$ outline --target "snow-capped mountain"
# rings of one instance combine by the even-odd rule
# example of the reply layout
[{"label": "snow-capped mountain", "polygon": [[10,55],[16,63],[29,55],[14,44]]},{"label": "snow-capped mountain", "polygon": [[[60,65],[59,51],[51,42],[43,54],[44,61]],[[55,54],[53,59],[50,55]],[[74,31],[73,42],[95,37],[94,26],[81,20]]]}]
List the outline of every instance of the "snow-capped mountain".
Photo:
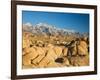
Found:
[{"label": "snow-capped mountain", "polygon": [[23,27],[23,31],[26,31],[31,32],[33,28],[32,24],[30,23],[26,23],[25,25],[24,23],[22,29]]},{"label": "snow-capped mountain", "polygon": [[44,35],[42,34],[51,35],[62,35],[73,34],[77,34],[80,33],[73,30],[64,29],[58,28],[56,26],[44,23],[40,23],[33,25],[29,24],[31,23],[25,23],[27,24],[23,24],[23,31],[27,31],[32,33],[35,34],[39,34]]}]

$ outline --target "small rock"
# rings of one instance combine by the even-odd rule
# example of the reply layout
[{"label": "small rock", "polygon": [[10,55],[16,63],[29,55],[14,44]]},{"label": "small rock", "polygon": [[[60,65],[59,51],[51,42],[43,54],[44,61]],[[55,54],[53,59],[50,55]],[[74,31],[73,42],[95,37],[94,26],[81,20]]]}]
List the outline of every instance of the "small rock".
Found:
[{"label": "small rock", "polygon": [[63,65],[68,66],[70,65],[70,63],[67,57],[63,57],[64,60]]}]

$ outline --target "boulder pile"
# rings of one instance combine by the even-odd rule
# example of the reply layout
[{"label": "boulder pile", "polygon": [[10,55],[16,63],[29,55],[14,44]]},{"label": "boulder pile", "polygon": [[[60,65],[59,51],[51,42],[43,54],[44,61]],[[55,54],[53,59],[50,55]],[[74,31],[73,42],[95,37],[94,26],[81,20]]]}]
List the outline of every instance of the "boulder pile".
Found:
[{"label": "boulder pile", "polygon": [[85,38],[79,38],[81,39],[78,38],[69,42],[68,44],[61,45],[57,45],[49,43],[48,43],[41,41],[37,40],[37,41],[32,40],[29,36],[32,35],[27,33],[26,34],[23,38],[23,46],[22,53],[23,51],[22,58],[22,65],[23,69],[30,68],[41,68],[56,67],[62,67],[67,66],[65,67],[80,66],[88,66],[89,64],[89,47],[88,38],[84,37]]}]

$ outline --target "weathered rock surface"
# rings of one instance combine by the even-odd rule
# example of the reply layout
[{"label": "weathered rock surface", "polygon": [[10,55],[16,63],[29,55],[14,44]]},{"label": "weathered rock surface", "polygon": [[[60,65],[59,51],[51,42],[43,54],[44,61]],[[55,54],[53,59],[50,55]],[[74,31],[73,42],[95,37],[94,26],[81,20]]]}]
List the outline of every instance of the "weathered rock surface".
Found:
[{"label": "weathered rock surface", "polygon": [[55,39],[60,39],[58,38],[53,37],[53,38],[50,42],[49,39],[51,38],[47,37],[45,37],[47,38],[42,40],[42,37],[41,40],[40,39],[39,41],[40,37],[34,36],[33,35],[28,33],[24,33],[23,36],[23,43],[22,47],[23,45],[22,52],[22,65],[23,69],[30,68],[40,68],[57,67],[63,67],[67,66],[65,67],[76,66],[88,66],[89,64],[89,53],[88,49],[89,45],[87,42],[88,39],[87,38],[81,39],[77,39],[77,40],[75,39],[69,42],[64,41],[64,43],[62,40],[57,42],[57,45]]},{"label": "weathered rock surface", "polygon": [[74,56],[76,57],[71,57],[71,59],[70,60],[72,65],[75,66],[88,66],[89,64],[89,56],[85,56],[79,57],[81,56]]},{"label": "weathered rock surface", "polygon": [[80,44],[78,46],[78,54],[81,55],[88,55],[88,46],[86,42],[84,41],[80,41]]},{"label": "weathered rock surface", "polygon": [[58,56],[56,57],[60,57],[62,54],[62,48],[60,47],[54,47],[54,49],[52,50],[54,50],[56,55]]},{"label": "weathered rock surface", "polygon": [[69,55],[68,54],[68,48],[64,48],[62,51],[62,55],[65,56]]}]

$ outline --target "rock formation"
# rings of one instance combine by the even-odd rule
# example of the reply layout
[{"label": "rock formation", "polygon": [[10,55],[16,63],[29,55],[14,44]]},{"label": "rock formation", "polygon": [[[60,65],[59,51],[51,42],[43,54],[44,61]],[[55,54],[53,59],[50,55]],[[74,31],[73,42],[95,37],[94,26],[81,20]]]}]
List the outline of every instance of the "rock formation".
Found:
[{"label": "rock formation", "polygon": [[[69,36],[69,35],[61,35],[61,32],[60,35],[57,35],[59,33],[57,32],[58,30],[55,29],[55,27],[53,29],[56,30],[56,34],[54,35],[54,33],[49,25],[49,27],[47,27],[47,30],[45,35],[41,35],[39,34],[39,35],[36,34],[36,32],[38,32],[38,31],[43,32],[44,29],[42,29],[42,31],[40,31],[41,30],[40,26],[43,28],[45,28],[43,27],[44,26],[46,27],[47,25],[39,24],[35,26],[39,26],[39,28],[38,27],[34,27],[34,29],[33,28],[32,29],[30,24],[24,25],[24,27],[25,29],[23,30],[23,39],[22,42],[23,42],[23,45],[22,45],[22,67],[23,67],[23,69],[27,69],[28,68],[70,67],[71,66],[72,67],[72,66],[88,66],[89,65],[89,40],[87,36],[82,36],[80,37],[79,36],[78,37],[75,35],[74,37],[72,33],[72,36],[71,35]],[[27,27],[26,26],[30,25],[30,27],[28,28],[28,31],[27,31]],[[53,33],[52,35],[48,35],[49,33]],[[40,28],[40,30],[38,30]],[[37,29],[37,31],[35,31]],[[48,31],[50,32],[48,33]],[[45,31],[44,31],[45,34]],[[48,29],[49,28],[49,30]]]}]

